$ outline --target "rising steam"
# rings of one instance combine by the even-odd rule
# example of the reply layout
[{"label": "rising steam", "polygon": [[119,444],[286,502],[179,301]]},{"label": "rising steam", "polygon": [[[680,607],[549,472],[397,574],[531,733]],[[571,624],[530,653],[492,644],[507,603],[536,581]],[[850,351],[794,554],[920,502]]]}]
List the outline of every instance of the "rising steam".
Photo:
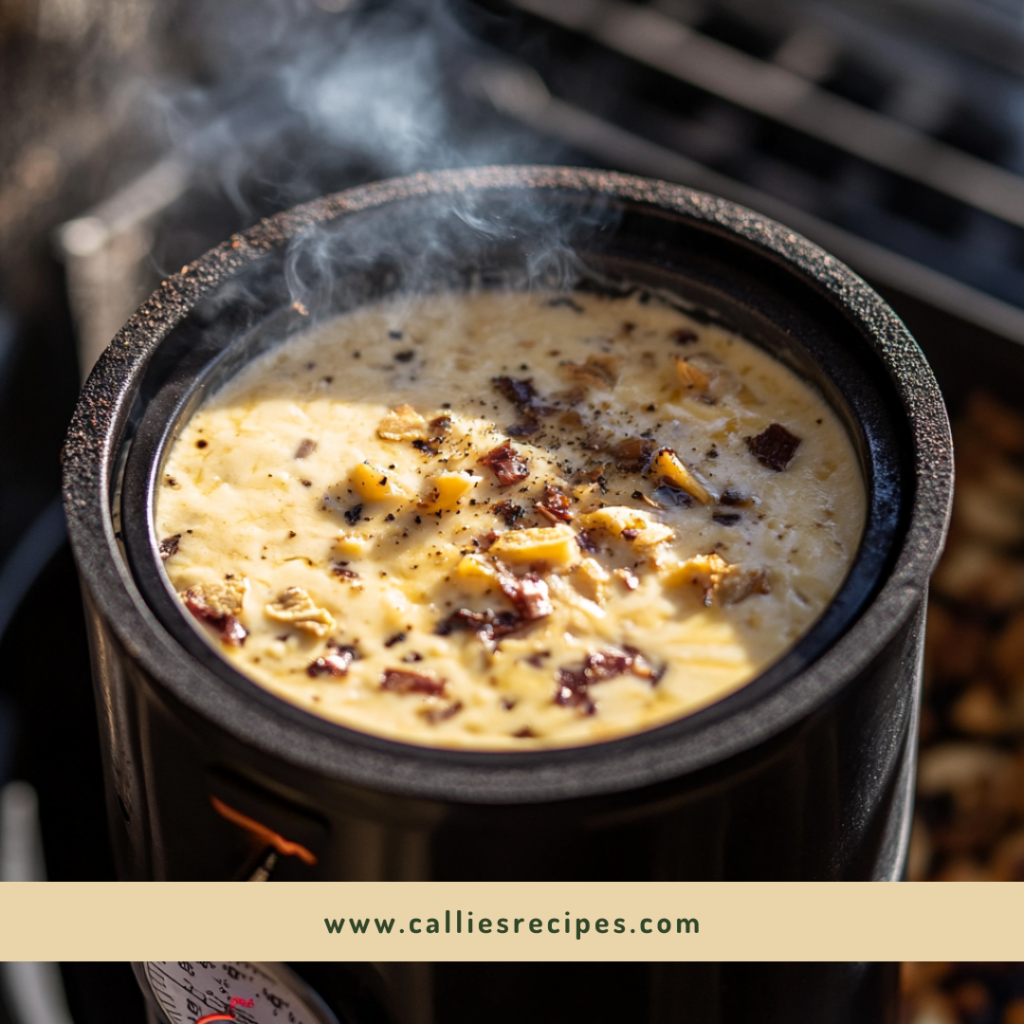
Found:
[{"label": "rising steam", "polygon": [[[152,4],[147,46],[115,92],[136,111],[134,122],[149,151],[164,154],[124,216],[125,203],[113,217],[83,217],[71,225],[63,240],[78,292],[93,305],[101,291],[88,257],[107,246],[95,265],[109,277],[112,221],[154,224],[133,236],[127,259],[144,245],[152,271],[147,287],[113,287],[119,297],[101,317],[83,300],[89,346],[98,352],[156,280],[175,272],[233,233],[270,214],[354,185],[426,170],[500,164],[561,162],[559,149],[505,120],[468,88],[480,66],[496,59],[481,36],[501,23],[470,0],[183,0],[167,6]],[[423,208],[421,221],[388,232],[379,220],[363,235],[350,223],[343,232],[309,232],[294,241],[285,268],[292,299],[316,312],[318,296],[333,289],[341,266],[357,269],[390,256],[399,259],[399,287],[413,290],[436,283],[438,265],[453,254],[453,232],[465,247],[467,231],[481,252],[512,240],[523,245],[527,281],[554,288],[569,286],[581,271],[568,236],[582,221],[597,224],[608,215],[599,205],[553,218],[551,204],[532,204],[525,195],[516,210],[479,203],[470,195],[455,195]]]},{"label": "rising steam", "polygon": [[150,123],[157,125],[177,159],[185,165],[193,193],[226,195],[242,226],[265,214],[361,182],[439,168],[555,159],[558,153],[533,141],[526,147],[522,133],[466,97],[463,82],[475,64],[489,55],[475,33],[486,19],[479,9],[443,0],[394,0],[388,3],[341,4],[306,0],[200,0],[187,6],[188,18],[165,25],[161,63],[145,89]]}]

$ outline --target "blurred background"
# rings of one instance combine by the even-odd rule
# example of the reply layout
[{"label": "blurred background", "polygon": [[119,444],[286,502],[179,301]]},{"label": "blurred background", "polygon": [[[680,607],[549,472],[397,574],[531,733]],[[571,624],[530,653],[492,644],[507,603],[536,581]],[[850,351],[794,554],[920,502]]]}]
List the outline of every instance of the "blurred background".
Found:
[{"label": "blurred background", "polygon": [[82,378],[121,324],[159,282],[241,227],[319,194],[415,170],[488,163],[569,163],[635,172],[714,191],[777,218],[834,252],[878,288],[910,326],[935,368],[956,420],[959,479],[954,528],[932,601],[918,805],[909,871],[910,879],[1024,879],[1024,169],[1024,2],[1020,0],[120,0],[0,0],[0,774],[0,786],[21,779],[0,798],[0,872],[5,877],[112,878],[86,648],[58,497],[60,448]]},{"label": "blurred background", "polygon": [[[605,963],[599,969],[612,973],[621,987],[621,999],[611,1006],[594,1005],[586,996],[587,971],[595,965],[564,963],[496,965],[478,963],[443,965],[434,980],[435,1019],[442,1024],[484,1019],[493,1024],[514,1024],[523,1019],[523,1007],[534,1007],[540,1021],[585,1019],[593,1024],[613,1024],[624,1019],[646,1021],[650,966],[642,963]],[[128,963],[0,963],[0,1024],[106,1024],[115,1018],[121,1024],[155,1024]],[[905,963],[899,968],[900,1010],[889,1019],[904,1024],[1020,1024],[1024,1019],[1024,966],[1018,963]],[[299,978],[330,1005],[343,1024],[402,1024],[419,1019],[407,990],[422,973],[420,964],[320,964],[291,965]],[[743,981],[755,988],[758,977],[779,972],[792,976],[796,984],[820,990],[812,996],[824,1010],[826,995],[820,989],[822,965],[764,963],[737,965]],[[717,1017],[705,1002],[729,1001],[728,991],[708,998],[700,987],[707,965],[685,964],[694,1011],[686,1018],[698,1024]],[[469,1006],[460,997],[457,969],[494,981],[490,1004]],[[781,1020],[775,1007],[765,1006],[766,1019]]]}]

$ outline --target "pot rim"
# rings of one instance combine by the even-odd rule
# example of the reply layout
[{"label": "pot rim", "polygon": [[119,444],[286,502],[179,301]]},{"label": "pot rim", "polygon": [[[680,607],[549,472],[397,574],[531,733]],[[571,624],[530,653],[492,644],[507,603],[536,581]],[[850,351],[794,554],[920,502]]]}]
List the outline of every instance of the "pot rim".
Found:
[{"label": "pot rim", "polygon": [[[63,452],[65,505],[72,551],[91,598],[126,651],[152,679],[161,680],[163,694],[247,745],[306,770],[379,791],[452,802],[527,803],[591,796],[653,784],[725,761],[796,725],[838,694],[902,628],[922,600],[948,525],[952,495],[952,445],[941,395],[921,351],[896,315],[864,281],[833,257],[795,232],[739,205],[681,186],[612,172],[541,166],[501,166],[416,174],[343,191],[275,215],[222,243],[163,283],[115,336],[85,384]],[[663,212],[733,239],[786,268],[818,291],[868,338],[891,375],[913,443],[913,488],[906,502],[905,531],[891,558],[889,575],[837,642],[781,685],[753,700],[744,699],[745,686],[706,708],[655,729],[591,745],[505,753],[415,746],[352,730],[317,717],[267,693],[238,673],[261,697],[231,691],[191,657],[169,633],[143,599],[116,539],[110,505],[124,428],[149,358],[199,301],[306,230],[358,212],[405,201],[467,192],[483,194],[530,190],[608,197],[634,208]],[[685,721],[689,735],[682,745],[672,729]]]}]

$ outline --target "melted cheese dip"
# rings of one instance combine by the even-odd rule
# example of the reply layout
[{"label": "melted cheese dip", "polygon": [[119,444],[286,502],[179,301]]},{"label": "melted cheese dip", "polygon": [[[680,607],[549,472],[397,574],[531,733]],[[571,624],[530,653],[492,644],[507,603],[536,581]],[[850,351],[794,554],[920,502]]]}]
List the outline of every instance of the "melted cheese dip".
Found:
[{"label": "melted cheese dip", "polygon": [[724,329],[696,322],[655,296],[484,292],[414,298],[359,310],[298,336],[252,363],[205,403],[183,429],[169,454],[154,516],[166,572],[196,625],[234,666],[265,688],[308,711],[357,729],[416,744],[489,750],[520,750],[596,742],[650,728],[707,706],[739,688],[776,660],[815,622],[838,589],[857,549],[865,514],[864,488],[851,442],[823,396],[760,349]]}]

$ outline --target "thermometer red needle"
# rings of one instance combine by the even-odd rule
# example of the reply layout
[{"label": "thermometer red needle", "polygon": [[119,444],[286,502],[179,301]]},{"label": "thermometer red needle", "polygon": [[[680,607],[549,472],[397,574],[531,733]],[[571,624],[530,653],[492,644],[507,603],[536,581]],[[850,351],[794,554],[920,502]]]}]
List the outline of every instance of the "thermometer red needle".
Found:
[{"label": "thermometer red needle", "polygon": [[233,997],[230,1001],[229,1013],[217,1013],[205,1016],[196,1020],[195,1024],[208,1024],[215,1021],[236,1021],[233,1010],[236,1005],[252,1007],[254,1004],[252,999],[246,1000],[239,997]]}]

